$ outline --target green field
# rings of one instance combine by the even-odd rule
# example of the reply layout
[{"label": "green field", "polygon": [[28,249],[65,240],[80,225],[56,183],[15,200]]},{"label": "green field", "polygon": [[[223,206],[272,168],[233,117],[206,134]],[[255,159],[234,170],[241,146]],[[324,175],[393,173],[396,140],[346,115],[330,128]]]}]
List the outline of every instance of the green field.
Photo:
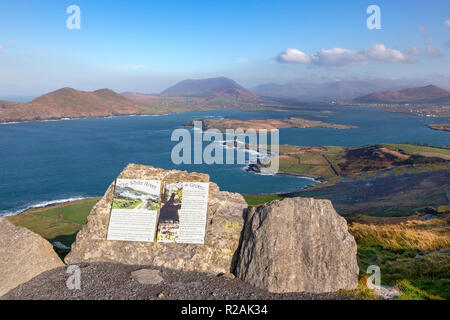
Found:
[{"label": "green field", "polygon": [[[322,178],[322,183],[301,191],[283,194],[263,195],[244,195],[250,205],[259,205],[274,199],[278,199],[286,197],[312,197],[331,200],[336,209],[343,215],[356,214],[362,214],[380,216],[398,216],[411,214],[429,207],[434,207],[447,204],[448,179],[450,166],[450,149],[406,144],[383,144],[358,147],[323,146],[310,147],[286,145],[280,146],[279,165],[279,173]],[[366,183],[373,187],[367,189]]]},{"label": "green field", "polygon": [[408,144],[386,144],[382,145],[385,146],[391,149],[396,150],[400,150],[404,152],[412,154],[431,153],[436,153],[445,155],[450,156],[450,149],[439,148],[433,147],[424,146]]},{"label": "green field", "polygon": [[19,215],[7,217],[9,221],[18,226],[26,227],[51,242],[58,241],[69,247],[75,241],[76,235],[81,228],[87,222],[87,218],[92,208],[97,202],[99,198],[91,198],[55,206],[37,209],[33,209]]},{"label": "green field", "polygon": [[269,202],[273,200],[278,200],[283,199],[283,197],[278,195],[249,195],[243,194],[243,196],[246,201],[248,205],[254,206],[263,204]]},{"label": "green field", "polygon": [[298,175],[302,175],[322,178],[332,183],[339,181],[348,177],[356,177],[359,179],[363,179],[368,176],[373,176],[379,174],[389,174],[389,170],[394,173],[419,172],[438,170],[442,170],[450,167],[450,149],[416,145],[406,144],[383,144],[379,145],[356,147],[349,148],[337,146],[330,146],[310,147],[283,145],[279,146],[280,150],[279,161],[279,172],[284,173]]}]

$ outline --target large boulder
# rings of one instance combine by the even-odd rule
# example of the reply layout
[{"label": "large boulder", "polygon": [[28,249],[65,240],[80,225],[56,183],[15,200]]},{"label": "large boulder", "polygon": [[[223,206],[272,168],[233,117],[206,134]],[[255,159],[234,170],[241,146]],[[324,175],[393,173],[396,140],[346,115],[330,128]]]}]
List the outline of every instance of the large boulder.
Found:
[{"label": "large boulder", "polygon": [[357,286],[359,269],[357,264],[356,253],[357,249],[354,237],[348,233],[346,220],[337,214],[329,200],[316,200],[312,198],[288,198],[281,201],[277,200],[256,208],[251,208],[248,214],[243,235],[242,246],[236,270],[236,275],[243,280],[257,287],[277,293],[296,292],[306,292],[317,293],[332,292],[342,289],[353,289]]},{"label": "large boulder", "polygon": [[25,228],[15,226],[4,218],[0,218],[0,296],[4,295],[10,290],[30,280],[43,272],[59,267],[64,266],[64,264],[53,249],[51,244],[40,236]]},{"label": "large boulder", "polygon": [[[66,264],[77,264],[83,262],[113,262],[126,264],[155,266],[181,270],[223,273],[228,273],[232,271],[236,260],[240,237],[244,222],[244,216],[247,206],[242,196],[238,194],[220,191],[217,184],[210,182],[205,245],[191,244],[160,243],[117,241],[110,241],[106,240],[111,208],[113,197],[114,183],[112,183],[103,197],[94,207],[88,217],[88,222],[78,234],[69,254],[65,258]],[[166,170],[149,166],[129,164],[119,176],[119,178],[136,179],[154,179],[166,182],[177,182],[181,181],[196,182],[209,182],[209,175],[198,173],[189,173],[177,170]]]}]

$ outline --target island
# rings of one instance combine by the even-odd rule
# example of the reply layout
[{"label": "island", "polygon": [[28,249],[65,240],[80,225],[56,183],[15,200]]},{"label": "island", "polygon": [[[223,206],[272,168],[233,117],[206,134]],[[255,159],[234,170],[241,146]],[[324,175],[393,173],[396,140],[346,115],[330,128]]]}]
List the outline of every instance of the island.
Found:
[{"label": "island", "polygon": [[430,128],[434,130],[449,131],[450,131],[450,123],[441,123],[437,124],[432,124],[426,125]]},{"label": "island", "polygon": [[316,127],[336,129],[347,129],[358,128],[357,126],[325,123],[321,121],[306,120],[306,119],[295,117],[290,117],[287,119],[269,119],[247,120],[238,120],[240,119],[227,118],[219,120],[213,119],[205,119],[199,118],[189,121],[185,126],[193,126],[195,121],[202,121],[204,130],[213,129],[217,129],[223,132],[227,129],[231,129],[235,130],[239,129],[246,130],[250,129],[259,130],[275,130],[281,128],[309,128]]}]

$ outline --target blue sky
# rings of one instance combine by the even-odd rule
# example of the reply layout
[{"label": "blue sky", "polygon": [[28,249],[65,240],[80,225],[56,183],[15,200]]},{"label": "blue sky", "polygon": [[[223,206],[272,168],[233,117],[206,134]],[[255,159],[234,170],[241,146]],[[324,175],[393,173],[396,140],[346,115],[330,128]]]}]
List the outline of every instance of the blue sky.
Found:
[{"label": "blue sky", "polygon": [[[52,0],[28,1],[17,0],[0,2],[0,96],[33,95],[67,86],[88,91],[108,86],[117,91],[157,92],[178,81],[187,78],[227,76],[246,86],[272,82],[282,83],[297,79],[316,82],[343,79],[388,78],[433,80],[443,85],[450,82],[450,1],[392,1],[285,1],[254,0],[154,1]],[[376,3],[381,9],[381,30],[369,30],[366,26],[366,7]],[[81,10],[81,30],[66,29],[66,7],[77,4]]]}]

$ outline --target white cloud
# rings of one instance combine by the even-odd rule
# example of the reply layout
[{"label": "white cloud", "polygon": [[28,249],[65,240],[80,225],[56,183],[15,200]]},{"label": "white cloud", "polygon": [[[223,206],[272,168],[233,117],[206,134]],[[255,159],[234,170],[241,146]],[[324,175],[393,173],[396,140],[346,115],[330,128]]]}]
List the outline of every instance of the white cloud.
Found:
[{"label": "white cloud", "polygon": [[423,25],[419,25],[419,27],[418,28],[424,38],[428,38],[428,35],[424,26]]},{"label": "white cloud", "polygon": [[295,63],[314,64],[324,66],[366,65],[371,61],[378,61],[394,63],[403,62],[410,62],[413,60],[399,50],[390,49],[386,48],[384,44],[375,44],[370,48],[359,51],[342,48],[322,49],[315,54],[309,55],[297,49],[291,48],[287,49],[278,55],[277,60],[284,63]]},{"label": "white cloud", "polygon": [[426,48],[428,53],[433,56],[435,57],[439,57],[442,56],[442,55],[438,49],[431,44],[428,44]]},{"label": "white cloud", "polygon": [[367,64],[368,60],[366,56],[362,53],[354,50],[345,49],[341,48],[334,48],[328,50],[324,49],[320,50],[317,54],[312,57],[314,63],[321,65],[334,66],[338,66],[360,64]]},{"label": "white cloud", "polygon": [[380,61],[396,63],[397,62],[405,62],[409,60],[407,56],[398,50],[391,49],[387,49],[384,44],[374,44],[370,49],[366,49],[366,54],[368,58]]},{"label": "white cloud", "polygon": [[288,48],[283,52],[278,55],[277,59],[279,62],[288,63],[311,63],[312,59],[310,56],[299,50],[294,48]]},{"label": "white cloud", "polygon": [[448,19],[444,21],[444,24],[449,27],[450,27],[450,19]]},{"label": "white cloud", "polygon": [[0,45],[0,52],[2,52],[5,48],[3,45]]}]

